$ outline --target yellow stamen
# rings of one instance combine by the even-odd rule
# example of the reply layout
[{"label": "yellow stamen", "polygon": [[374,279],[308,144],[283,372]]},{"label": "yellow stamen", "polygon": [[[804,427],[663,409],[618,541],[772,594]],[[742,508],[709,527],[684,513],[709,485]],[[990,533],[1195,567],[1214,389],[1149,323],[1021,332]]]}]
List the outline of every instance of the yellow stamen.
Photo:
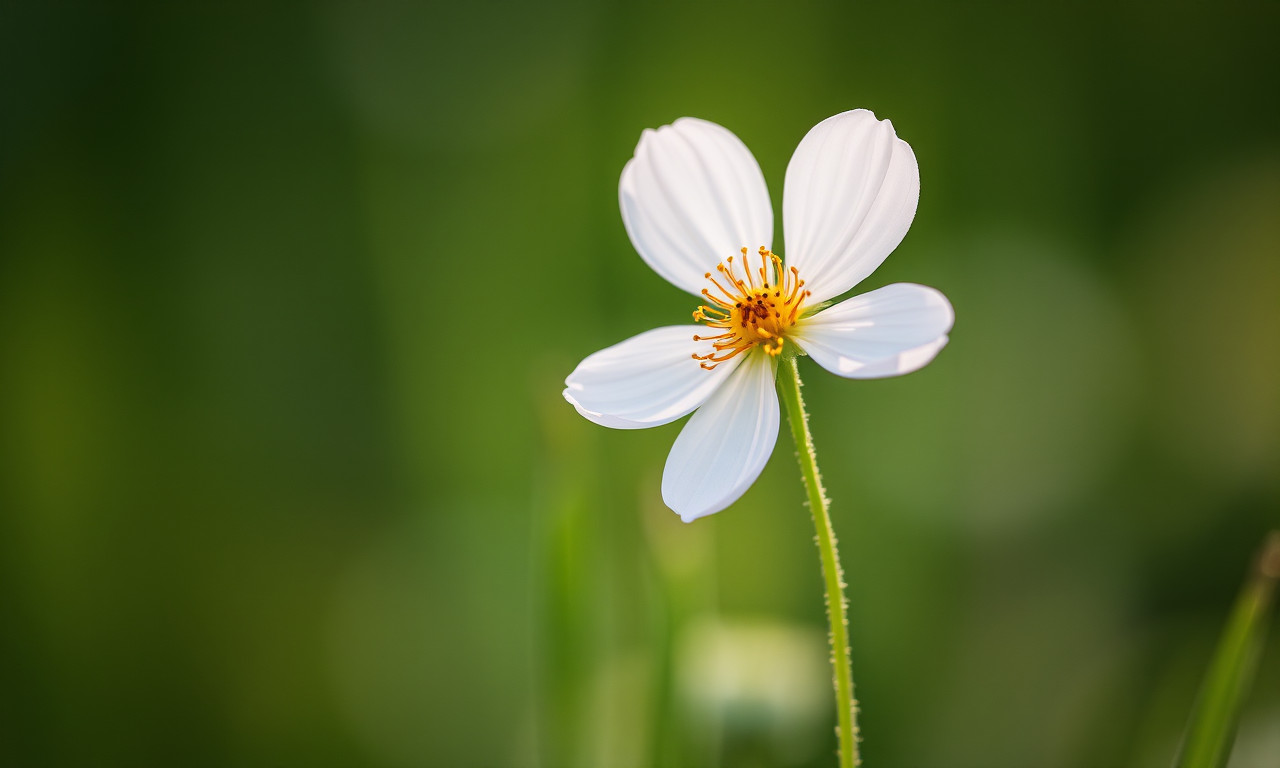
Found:
[{"label": "yellow stamen", "polygon": [[759,345],[767,355],[776,356],[782,352],[787,335],[802,314],[803,304],[809,295],[796,267],[785,268],[781,258],[762,245],[758,250],[760,265],[758,270],[747,263],[748,248],[741,248],[743,279],[737,276],[733,256],[727,258],[715,268],[723,280],[719,282],[711,271],[704,275],[721,295],[714,295],[710,289],[703,289],[702,294],[713,306],[701,305],[693,313],[694,320],[723,332],[713,336],[694,335],[694,341],[710,342],[711,352],[691,355],[705,369],[709,370]]}]

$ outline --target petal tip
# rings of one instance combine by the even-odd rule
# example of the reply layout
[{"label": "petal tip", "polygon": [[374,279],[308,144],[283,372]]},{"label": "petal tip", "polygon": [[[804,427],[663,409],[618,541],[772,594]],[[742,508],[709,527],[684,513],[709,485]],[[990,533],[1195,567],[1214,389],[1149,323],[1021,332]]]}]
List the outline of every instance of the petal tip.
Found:
[{"label": "petal tip", "polygon": [[664,502],[680,519],[683,523],[688,524],[721,511],[729,505],[706,507],[699,509],[692,509],[685,507],[683,509],[677,509],[677,505],[673,505],[664,498]]},{"label": "petal tip", "polygon": [[671,123],[671,127],[680,127],[686,125],[706,125],[710,124],[709,121],[700,118],[689,116],[682,116]]},{"label": "petal tip", "polygon": [[955,316],[954,307],[944,293],[938,289],[930,286],[914,283],[904,283],[908,285],[925,291],[927,304],[944,309],[946,320],[942,331],[944,336],[951,331],[954,326]]}]

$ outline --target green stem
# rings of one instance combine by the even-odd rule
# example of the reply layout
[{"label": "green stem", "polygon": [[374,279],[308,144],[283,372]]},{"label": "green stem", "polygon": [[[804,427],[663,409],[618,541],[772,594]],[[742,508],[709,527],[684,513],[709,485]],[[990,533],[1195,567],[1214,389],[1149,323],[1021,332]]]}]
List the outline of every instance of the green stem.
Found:
[{"label": "green stem", "polygon": [[816,532],[816,542],[820,553],[826,588],[826,598],[838,719],[838,735],[840,767],[851,768],[860,764],[858,745],[857,703],[854,698],[848,635],[847,604],[843,591],[845,586],[837,550],[837,544],[828,512],[828,502],[822,485],[801,391],[801,385],[796,358],[789,358],[780,364],[778,383],[786,406]]}]

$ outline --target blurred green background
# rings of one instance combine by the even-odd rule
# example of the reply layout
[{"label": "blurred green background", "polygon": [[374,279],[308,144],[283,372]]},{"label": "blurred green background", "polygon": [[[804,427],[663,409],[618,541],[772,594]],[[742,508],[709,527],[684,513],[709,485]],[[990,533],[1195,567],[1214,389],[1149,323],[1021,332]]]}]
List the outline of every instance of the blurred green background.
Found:
[{"label": "blurred green background", "polygon": [[[629,245],[617,209],[617,179],[642,130],[691,114],[727,125],[756,153],[779,210],[786,160],[811,125],[853,106],[890,118],[920,159],[923,195],[911,234],[863,289],[907,279],[941,288],[958,313],[951,344],[928,369],[902,379],[856,383],[801,365],[850,588],[854,664],[867,766],[1167,766],[1204,668],[1255,546],[1280,517],[1280,11],[1276,2],[1031,4],[908,3],[786,4],[42,3],[20,0],[0,7],[0,761],[7,765],[474,766],[830,766],[835,745],[819,566],[786,431],[764,476],[732,509],[687,527],[660,504],[659,475],[679,425],[625,433],[592,426],[560,399],[563,377],[588,353],[656,325],[688,322],[692,300],[651,273]],[[1280,633],[1273,633],[1244,718],[1234,766],[1271,765],[1280,749]]]}]

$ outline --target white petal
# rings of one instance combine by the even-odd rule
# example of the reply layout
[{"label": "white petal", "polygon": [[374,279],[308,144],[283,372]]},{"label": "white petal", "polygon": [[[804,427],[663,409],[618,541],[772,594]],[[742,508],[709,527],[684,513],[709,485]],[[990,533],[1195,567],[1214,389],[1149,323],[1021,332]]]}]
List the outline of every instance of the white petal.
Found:
[{"label": "white petal", "polygon": [[790,333],[800,347],[821,366],[834,373],[851,378],[877,378],[909,373],[927,364],[947,342],[954,319],[952,307],[943,294],[933,288],[909,283],[897,283],[841,302],[797,323]]},{"label": "white petal", "polygon": [[786,171],[783,207],[787,264],[797,267],[815,303],[838,296],[871,274],[903,239],[914,217],[919,195],[919,174],[915,156],[908,144],[897,138],[890,120],[878,121],[868,110],[854,110],[830,117],[812,128],[795,151]]},{"label": "white petal", "polygon": [[739,359],[727,361],[709,371],[702,368],[692,355],[708,352],[708,342],[694,342],[693,335],[708,332],[704,326],[688,325],[653,329],[595,353],[583,360],[568,377],[563,395],[585,418],[603,426],[622,429],[646,428],[671,422],[686,415],[701,405],[738,365]]},{"label": "white petal", "polygon": [[771,244],[773,229],[772,208],[762,172],[748,149],[733,133],[716,124],[686,116],[665,127],[643,133],[632,160],[624,167],[620,184],[620,204],[625,227],[638,253],[657,273],[678,287],[697,295],[708,285],[704,275],[721,261],[746,247],[751,251]]},{"label": "white petal", "polygon": [[664,470],[662,490],[664,502],[686,522],[720,511],[741,497],[760,474],[773,450],[779,429],[779,406],[774,379],[776,368],[775,360],[757,350],[747,353],[748,358],[691,418],[675,441]]}]

